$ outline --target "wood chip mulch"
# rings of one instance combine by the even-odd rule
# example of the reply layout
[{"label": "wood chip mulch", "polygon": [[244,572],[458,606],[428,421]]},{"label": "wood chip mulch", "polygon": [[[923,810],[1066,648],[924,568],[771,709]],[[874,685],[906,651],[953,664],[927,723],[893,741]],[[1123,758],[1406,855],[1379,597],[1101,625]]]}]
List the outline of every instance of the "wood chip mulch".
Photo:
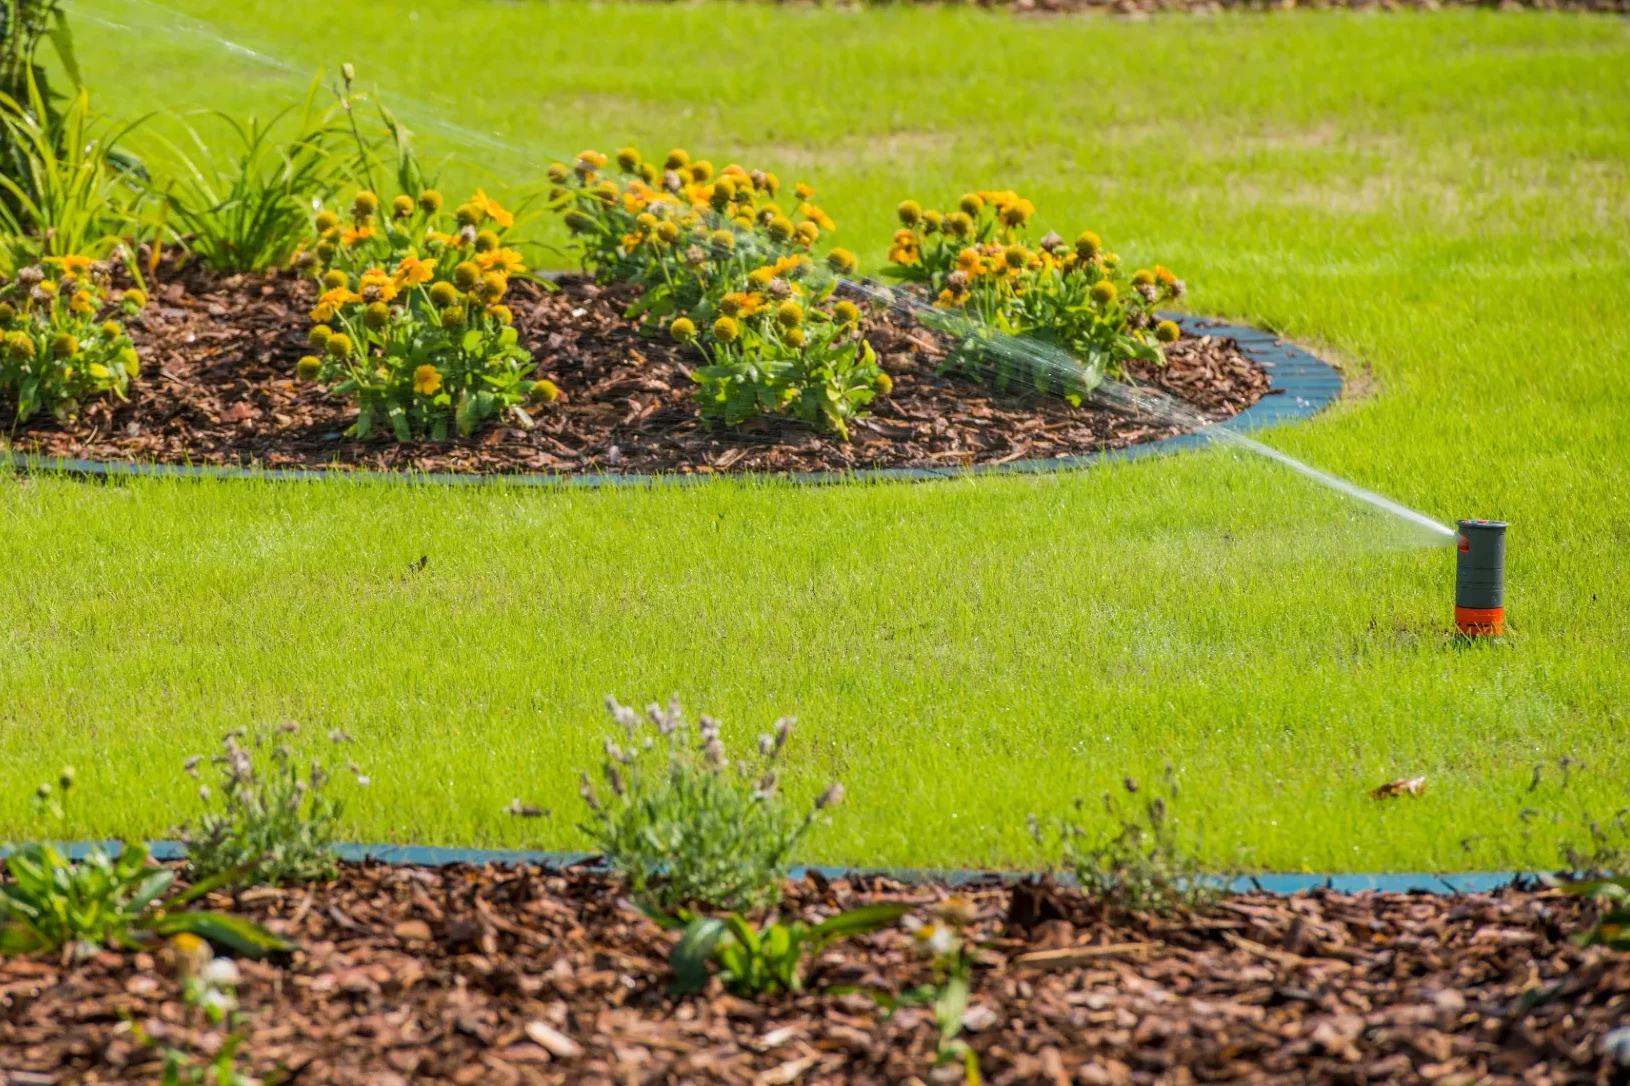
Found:
[{"label": "wood chip mulch", "polygon": [[[1610,1084],[1630,1075],[1613,1054],[1630,1019],[1630,961],[1621,953],[1573,945],[1569,935],[1588,928],[1595,905],[1553,893],[1518,890],[1459,896],[1327,893],[1233,896],[1207,917],[1148,918],[1109,914],[1072,891],[991,886],[969,890],[982,949],[964,1029],[988,1083],[1151,1085],[1209,1082]],[[936,1032],[925,1007],[885,1017],[866,995],[808,993],[749,1002],[715,989],[683,1000],[666,995],[669,935],[638,914],[601,875],[525,868],[346,866],[333,884],[242,892],[234,904],[300,944],[283,962],[241,962],[246,1061],[258,1076],[281,1070],[302,1084],[722,1083],[790,1086],[793,1082],[949,1083],[957,1073],[932,1067]],[[105,953],[74,965],[34,958],[0,961],[0,1082],[15,1086],[158,1081],[158,1056],[135,1042],[132,1022],[168,1043],[211,1049],[222,1037],[191,1019],[164,955]],[[898,992],[929,977],[906,932],[895,929],[833,946],[810,972],[811,989],[852,986]],[[810,919],[875,900],[909,900],[928,912],[948,891],[865,879],[827,881],[814,877],[791,886],[786,910]]]},{"label": "wood chip mulch", "polygon": [[[558,404],[536,407],[537,426],[492,425],[468,439],[400,445],[383,433],[363,442],[342,435],[356,415],[349,400],[293,379],[294,362],[304,353],[313,283],[286,277],[214,277],[189,268],[171,276],[130,329],[145,362],[128,402],[97,400],[67,427],[38,413],[11,438],[16,452],[101,460],[246,466],[498,473],[584,474],[848,471],[861,468],[958,467],[1073,455],[1167,437],[1177,428],[1092,405],[1074,409],[1057,397],[999,394],[968,381],[935,375],[944,345],[908,319],[880,309],[871,315],[867,334],[895,382],[893,394],[873,403],[873,416],[857,423],[847,444],[795,422],[757,420],[740,431],[710,432],[697,416],[689,370],[701,357],[662,338],[642,338],[622,315],[630,294],[568,278],[558,292],[518,282],[508,300],[539,369],[566,393]],[[1227,340],[1184,339],[1170,349],[1166,368],[1139,366],[1135,379],[1167,391],[1212,420],[1234,416],[1268,393],[1268,376]],[[13,429],[12,406],[0,398],[0,434]]]}]

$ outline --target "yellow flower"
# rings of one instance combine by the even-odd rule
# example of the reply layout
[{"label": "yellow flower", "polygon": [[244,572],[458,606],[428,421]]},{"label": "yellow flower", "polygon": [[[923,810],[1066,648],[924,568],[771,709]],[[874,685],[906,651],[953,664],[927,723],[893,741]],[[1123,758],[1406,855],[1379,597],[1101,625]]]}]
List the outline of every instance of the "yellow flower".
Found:
[{"label": "yellow flower", "polygon": [[443,196],[439,191],[432,189],[426,189],[418,195],[418,206],[427,214],[434,214],[440,211],[443,204]]},{"label": "yellow flower", "polygon": [[985,201],[978,193],[966,193],[959,199],[959,208],[966,216],[975,217],[983,210]]},{"label": "yellow flower", "polygon": [[1075,245],[1077,253],[1086,258],[1094,257],[1101,249],[1102,243],[1099,235],[1091,231],[1085,231],[1078,236]]},{"label": "yellow flower", "polygon": [[88,372],[93,379],[99,380],[103,380],[110,376],[110,372],[105,365],[98,363],[91,363],[87,368]]},{"label": "yellow flower", "polygon": [[507,327],[513,323],[513,312],[504,304],[493,304],[486,307],[486,312]]},{"label": "yellow flower", "polygon": [[315,230],[320,234],[325,234],[336,227],[339,222],[338,216],[332,211],[324,210],[316,216],[314,222]]},{"label": "yellow flower", "polygon": [[885,372],[879,372],[875,380],[874,385],[878,392],[885,397],[890,395],[893,390],[893,381],[889,374]]},{"label": "yellow flower", "polygon": [[420,285],[431,281],[434,277],[435,266],[433,262],[409,254],[403,258],[398,265],[394,278],[400,283],[411,285]]},{"label": "yellow flower", "polygon": [[858,322],[860,314],[857,306],[851,301],[846,299],[838,301],[833,309],[833,318],[841,324],[854,324]]},{"label": "yellow flower", "polygon": [[1176,342],[1181,336],[1181,328],[1176,322],[1168,319],[1161,321],[1156,325],[1155,332],[1156,339],[1162,343],[1168,344]]},{"label": "yellow flower", "polygon": [[507,277],[500,272],[488,272],[482,276],[477,291],[489,304],[498,302],[507,291],[508,282]]},{"label": "yellow flower", "polygon": [[316,324],[308,334],[308,342],[315,347],[321,348],[325,346],[328,340],[334,333],[334,329],[324,324]]},{"label": "yellow flower", "polygon": [[664,169],[675,170],[681,169],[689,165],[690,159],[688,154],[684,149],[676,148],[668,153],[664,162]]},{"label": "yellow flower", "polygon": [[854,271],[857,265],[857,259],[852,252],[844,248],[834,248],[828,252],[826,260],[829,268],[839,274],[848,274]]},{"label": "yellow flower", "polygon": [[1004,224],[1011,227],[1024,225],[1034,213],[1034,206],[1028,199],[1018,199],[1002,207],[999,213],[999,217]]},{"label": "yellow flower", "polygon": [[59,358],[66,358],[78,353],[80,347],[78,339],[70,333],[61,333],[56,336],[52,342],[53,354]]},{"label": "yellow flower", "polygon": [[359,223],[363,222],[377,210],[379,205],[378,197],[374,193],[365,190],[358,193],[354,199],[352,210],[353,217]]},{"label": "yellow flower", "polygon": [[795,254],[778,258],[773,267],[774,276],[786,276],[798,270],[807,263],[809,258],[801,254]]},{"label": "yellow flower", "polygon": [[477,256],[476,261],[485,271],[498,271],[508,275],[518,274],[526,270],[519,253],[510,248],[501,248],[496,250],[482,253]]},{"label": "yellow flower", "polygon": [[901,202],[897,207],[897,215],[902,224],[909,227],[914,226],[922,219],[922,206],[915,200],[908,199]]},{"label": "yellow flower", "polygon": [[798,209],[799,213],[812,220],[823,230],[830,232],[837,229],[835,221],[822,209],[808,202],[804,202],[799,205]]},{"label": "yellow flower", "polygon": [[[400,291],[394,279],[378,267],[369,269],[362,274],[359,281],[359,292],[362,297],[374,301],[390,302]],[[370,297],[376,290],[378,297]]]},{"label": "yellow flower", "polygon": [[561,393],[557,385],[551,380],[545,378],[534,382],[531,391],[533,397],[545,403],[555,403],[559,398]]},{"label": "yellow flower", "polygon": [[403,219],[412,215],[415,207],[415,202],[412,197],[403,194],[395,197],[392,202],[392,208],[393,216],[398,219]]},{"label": "yellow flower", "polygon": [[748,276],[749,281],[758,286],[764,286],[777,277],[777,270],[772,266],[765,266],[752,270]]},{"label": "yellow flower", "polygon": [[500,239],[496,232],[489,230],[482,230],[476,235],[474,246],[476,253],[483,253],[495,250],[500,247]]},{"label": "yellow flower", "polygon": [[694,181],[699,184],[704,184],[713,177],[714,169],[711,163],[706,160],[695,160],[689,166]]},{"label": "yellow flower", "polygon": [[341,269],[333,269],[326,273],[321,281],[326,290],[348,287],[350,282],[348,274]]},{"label": "yellow flower", "polygon": [[739,329],[735,320],[729,317],[722,316],[713,323],[712,330],[714,337],[723,343],[727,344],[735,341],[739,334]]},{"label": "yellow flower", "polygon": [[87,291],[81,290],[75,292],[70,299],[69,306],[71,311],[82,315],[93,313],[97,307],[96,301],[91,293]]},{"label": "yellow flower", "polygon": [[1118,291],[1114,283],[1106,279],[1102,279],[1093,285],[1091,292],[1093,300],[1101,304],[1108,304],[1114,302],[1118,295]]},{"label": "yellow flower", "polygon": [[981,258],[977,250],[971,247],[961,249],[956,258],[956,264],[959,269],[972,274],[976,274],[981,265]]},{"label": "yellow flower", "polygon": [[806,221],[796,224],[795,234],[798,241],[806,246],[812,244],[819,235],[819,228],[814,222]]},{"label": "yellow flower", "polygon": [[[471,198],[470,203],[481,210],[501,227],[511,227],[514,223],[514,216],[495,201],[486,195],[483,190],[478,189]],[[605,159],[600,155],[601,165]]]},{"label": "yellow flower", "polygon": [[364,322],[369,329],[380,332],[390,321],[390,308],[383,302],[375,302],[366,307],[364,314]]},{"label": "yellow flower", "polygon": [[299,379],[307,381],[315,380],[321,371],[321,363],[315,356],[307,355],[298,360],[296,367],[296,374]]},{"label": "yellow flower", "polygon": [[656,228],[657,237],[663,241],[671,244],[679,238],[680,230],[678,224],[671,221],[662,221]]},{"label": "yellow flower", "polygon": [[6,334],[4,341],[6,348],[12,357],[22,359],[29,359],[35,357],[36,351],[35,343],[26,333],[16,331]]},{"label": "yellow flower", "polygon": [[458,300],[458,291],[453,284],[445,281],[438,281],[430,288],[430,298],[433,304],[440,308],[451,306]]},{"label": "yellow flower", "polygon": [[349,336],[343,333],[334,333],[327,341],[325,345],[325,353],[334,358],[342,358],[350,354],[352,347],[352,342]]},{"label": "yellow flower", "polygon": [[798,183],[795,187],[795,195],[801,200],[807,200],[811,198],[815,195],[815,190],[804,183]]},{"label": "yellow flower", "polygon": [[1140,269],[1133,273],[1131,282],[1135,286],[1151,286],[1155,284],[1156,280],[1155,274],[1151,271],[1147,269]]},{"label": "yellow flower", "polygon": [[442,376],[434,365],[424,364],[417,367],[414,372],[413,388],[416,393],[426,396],[434,395],[442,386]]},{"label": "yellow flower", "polygon": [[696,336],[696,328],[694,322],[687,317],[678,317],[669,326],[670,335],[677,341],[683,343],[690,342]]},{"label": "yellow flower", "polygon": [[801,324],[803,317],[802,307],[795,301],[789,299],[781,303],[776,312],[775,318],[777,323],[785,328],[791,328]]},{"label": "yellow flower", "polygon": [[805,332],[801,327],[791,326],[783,329],[781,336],[784,343],[795,348],[802,348],[806,342]]},{"label": "yellow flower", "polygon": [[453,282],[458,289],[466,291],[474,289],[481,277],[481,268],[474,262],[466,261],[455,266],[453,274]]},{"label": "yellow flower", "polygon": [[75,254],[70,254],[60,257],[47,257],[47,262],[59,265],[66,276],[74,277],[82,275],[88,272],[93,261],[91,257]]},{"label": "yellow flower", "polygon": [[346,228],[343,232],[341,241],[347,246],[353,246],[370,238],[374,232],[370,225],[361,225]]},{"label": "yellow flower", "polygon": [[617,161],[620,168],[626,172],[634,173],[640,164],[640,155],[636,148],[629,146],[621,149],[617,154]]}]

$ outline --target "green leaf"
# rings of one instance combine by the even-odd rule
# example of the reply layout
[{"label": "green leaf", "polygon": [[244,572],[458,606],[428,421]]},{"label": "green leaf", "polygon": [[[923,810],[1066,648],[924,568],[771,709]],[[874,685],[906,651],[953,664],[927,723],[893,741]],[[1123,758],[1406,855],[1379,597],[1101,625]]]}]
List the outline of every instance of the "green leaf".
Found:
[{"label": "green leaf", "polygon": [[483,336],[483,332],[478,329],[469,329],[464,334],[461,341],[461,346],[464,351],[469,352],[473,352],[480,346]]},{"label": "green leaf", "polygon": [[148,930],[165,937],[186,932],[199,936],[218,946],[226,948],[246,956],[258,958],[272,952],[292,950],[292,944],[259,925],[245,918],[213,911],[188,911],[164,916]]},{"label": "green leaf", "polygon": [[692,921],[685,929],[670,955],[670,964],[675,974],[675,990],[680,993],[692,993],[700,990],[705,986],[709,976],[707,963],[713,956],[717,944],[726,934],[725,922],[716,918],[699,918]]},{"label": "green leaf", "polygon": [[871,933],[895,924],[911,909],[910,904],[892,903],[867,906],[851,910],[830,918],[815,926],[811,931],[811,935],[824,942],[839,938]]},{"label": "green leaf", "polygon": [[30,924],[20,921],[12,921],[0,926],[0,955],[6,956],[39,953],[54,949],[50,941],[40,932]]}]

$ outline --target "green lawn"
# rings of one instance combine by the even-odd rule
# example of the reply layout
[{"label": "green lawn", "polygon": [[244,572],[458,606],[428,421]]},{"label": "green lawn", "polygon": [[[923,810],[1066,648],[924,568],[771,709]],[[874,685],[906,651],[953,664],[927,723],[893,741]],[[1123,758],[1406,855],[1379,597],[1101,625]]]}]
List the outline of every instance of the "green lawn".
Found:
[{"label": "green lawn", "polygon": [[[1057,477],[813,489],[750,483],[600,492],[0,480],[1,836],[39,835],[26,796],[65,760],[80,769],[75,834],[161,833],[186,813],[193,786],[178,766],[232,726],[290,718],[352,732],[374,783],[349,814],[354,839],[574,846],[576,771],[596,761],[606,693],[642,702],[677,692],[745,742],[782,712],[803,721],[792,750],[801,794],[841,777],[851,797],[810,851],[827,862],[942,864],[1034,863],[1023,820],[1173,762],[1215,853],[1274,870],[1469,869],[1553,863],[1555,829],[1525,832],[1518,810],[1563,802],[1526,789],[1535,763],[1583,759],[1571,799],[1602,813],[1625,805],[1630,686],[1630,20],[1480,12],[1117,20],[1013,18],[959,7],[834,10],[742,4],[423,3],[175,0],[222,35],[287,61],[287,70],[227,52],[140,0],[75,0],[82,61],[104,108],[273,107],[298,92],[318,64],[355,61],[449,162],[443,187],[524,182],[582,146],[675,145],[808,181],[874,271],[902,196],[947,202],[969,187],[1017,187],[1061,233],[1096,228],[1129,260],[1165,262],[1189,280],[1191,308],[1276,327],[1361,371],[1368,394],[1267,441],[1441,519],[1486,515],[1512,521],[1506,642],[1462,648],[1448,640],[1454,555],[1268,462],[1221,450]],[[1425,798],[1379,805],[1365,794],[1383,779],[1426,773]],[[551,820],[515,824],[500,810],[514,796],[555,809]]]}]

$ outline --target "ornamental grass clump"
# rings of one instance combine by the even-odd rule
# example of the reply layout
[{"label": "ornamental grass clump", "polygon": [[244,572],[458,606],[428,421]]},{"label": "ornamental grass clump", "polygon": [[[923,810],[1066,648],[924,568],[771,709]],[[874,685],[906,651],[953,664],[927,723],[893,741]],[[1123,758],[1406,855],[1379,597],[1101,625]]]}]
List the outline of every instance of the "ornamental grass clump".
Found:
[{"label": "ornamental grass clump", "polygon": [[670,336],[701,351],[707,363],[693,372],[701,415],[711,423],[736,426],[758,416],[790,416],[848,439],[849,424],[889,383],[860,328],[858,311],[851,317],[828,305],[839,276],[853,272],[858,264],[848,249],[833,249],[819,265],[812,255],[815,242],[837,226],[814,201],[814,190],[800,183],[782,203],[780,181],[774,174],[730,164],[720,170],[680,149],[671,150],[659,166],[631,147],[618,152],[613,176],[606,155],[585,150],[570,167],[559,162],[550,168],[552,206],[563,215],[587,270],[603,282],[632,283],[640,292],[626,313],[656,327],[666,323]]},{"label": "ornamental grass clump", "polygon": [[[209,759],[219,778],[214,786],[201,784],[198,791],[206,811],[183,825],[175,832],[185,846],[188,877],[207,880],[232,871],[233,880],[274,886],[332,878],[336,871],[332,845],[345,809],[345,800],[334,793],[331,773],[314,757],[304,769],[290,743],[298,734],[298,726],[291,722],[281,725],[275,734],[234,730],[222,738],[222,752]],[[185,772],[199,780],[201,756],[186,761]],[[369,780],[353,762],[348,766],[358,786],[368,786]],[[343,733],[333,732],[329,740],[336,744],[350,741]]]},{"label": "ornamental grass clump", "polygon": [[99,261],[83,255],[56,256],[18,270],[13,281],[0,288],[0,388],[15,395],[19,423],[41,408],[64,420],[74,417],[87,399],[109,393],[122,400],[141,367],[137,350],[117,317],[134,315],[147,303],[143,290],[127,289],[118,302],[109,301],[110,282],[114,257]]},{"label": "ornamental grass clump", "polygon": [[[901,225],[894,235],[886,275],[919,286],[933,298],[933,311],[924,321],[958,341],[945,366],[1004,389],[1018,384],[1061,395],[1077,403],[1106,377],[1122,378],[1126,364],[1134,360],[1163,363],[1162,346],[1180,338],[1178,325],[1155,316],[1155,305],[1181,297],[1185,285],[1162,266],[1127,273],[1119,258],[1091,231],[1082,232],[1072,244],[1053,232],[1030,244],[1027,233],[1035,206],[1012,191],[979,191],[962,195],[955,210],[944,214],[907,199],[896,209]],[[1057,346],[1057,351],[1016,349],[1010,337],[1021,337]]]},{"label": "ornamental grass clump", "polygon": [[794,723],[789,718],[777,721],[771,733],[760,737],[755,755],[733,761],[725,748],[719,722],[704,715],[693,730],[675,699],[665,708],[652,704],[644,716],[608,697],[608,707],[624,732],[620,740],[607,738],[602,791],[584,773],[581,791],[590,815],[582,827],[614,872],[626,880],[634,897],[652,908],[665,909],[694,904],[742,912],[777,902],[793,852],[823,812],[842,800],[842,786],[833,783],[802,814],[780,793],[778,764]]},{"label": "ornamental grass clump", "polygon": [[506,299],[512,280],[528,271],[508,236],[517,216],[479,189],[464,203],[449,208],[439,191],[429,188],[384,202],[373,191],[360,190],[345,209],[321,211],[314,219],[314,234],[294,262],[319,280],[321,292],[311,314],[310,353],[296,364],[297,377],[325,382],[358,401],[358,418],[348,432],[364,438],[382,421],[399,441],[448,438],[451,429],[468,437],[485,421],[501,417],[525,429],[535,423],[523,404],[553,402],[559,393],[551,383],[534,380],[531,354],[521,346]]}]

